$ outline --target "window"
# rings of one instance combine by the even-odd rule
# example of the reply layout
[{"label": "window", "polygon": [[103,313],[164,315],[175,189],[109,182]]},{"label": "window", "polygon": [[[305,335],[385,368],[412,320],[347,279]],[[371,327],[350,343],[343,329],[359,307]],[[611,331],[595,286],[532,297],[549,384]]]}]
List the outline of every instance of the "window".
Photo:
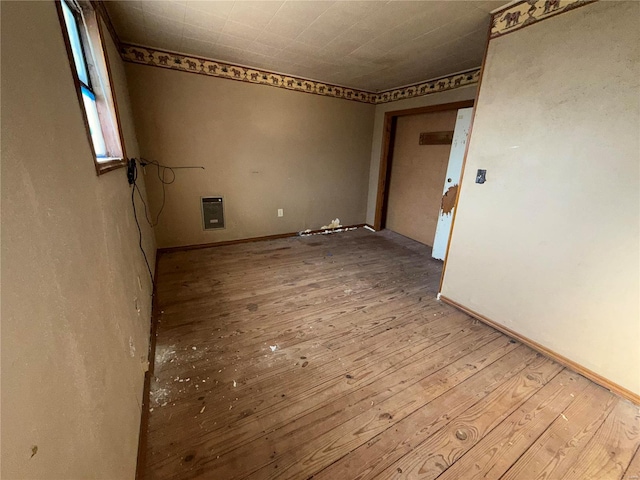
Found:
[{"label": "window", "polygon": [[97,173],[100,174],[126,164],[122,138],[109,73],[108,59],[105,50],[100,22],[90,1],[61,0],[56,2],[65,37],[65,41],[78,96],[83,113],[94,157]]}]

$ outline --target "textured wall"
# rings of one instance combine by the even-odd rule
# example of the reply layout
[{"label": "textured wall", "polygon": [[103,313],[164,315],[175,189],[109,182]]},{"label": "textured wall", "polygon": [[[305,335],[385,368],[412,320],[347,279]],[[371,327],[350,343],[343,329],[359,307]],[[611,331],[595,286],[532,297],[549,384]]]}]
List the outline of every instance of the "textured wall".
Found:
[{"label": "textured wall", "polygon": [[[134,478],[145,365],[147,359],[151,300],[150,280],[137,245],[138,241],[124,168],[97,177],[96,175],[56,11],[52,2],[2,2],[2,153],[2,477],[9,479]],[[112,43],[110,54],[129,155],[138,154],[129,110],[124,70]],[[143,226],[145,245],[152,261],[156,253],[151,230]]]},{"label": "textured wall", "polygon": [[[166,188],[166,203],[157,230],[158,245],[164,247],[197,244],[316,229],[338,217],[344,225],[363,223],[365,219],[369,163],[374,107],[370,105],[182,72],[128,63],[126,68],[142,156],[170,165],[204,165],[206,170],[178,170],[175,183]],[[199,197],[221,194],[225,199],[226,230],[203,231]],[[156,212],[161,202],[161,190],[152,167],[147,167],[147,180],[152,207]],[[284,209],[284,217],[277,218],[277,208]]]},{"label": "textured wall", "polygon": [[[633,2],[596,2],[491,41],[474,122],[442,292],[447,297],[531,339],[640,395],[640,248],[640,142],[640,4]],[[477,168],[487,169],[487,183],[480,185],[473,182]]]}]

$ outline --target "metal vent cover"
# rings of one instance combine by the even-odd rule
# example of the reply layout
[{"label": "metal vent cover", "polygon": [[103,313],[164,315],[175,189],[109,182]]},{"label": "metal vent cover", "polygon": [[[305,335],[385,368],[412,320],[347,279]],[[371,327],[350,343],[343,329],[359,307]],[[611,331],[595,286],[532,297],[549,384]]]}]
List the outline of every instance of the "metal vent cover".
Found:
[{"label": "metal vent cover", "polygon": [[219,196],[213,196],[211,197],[202,197],[201,202],[203,225],[204,230],[219,229],[225,229],[224,212],[224,206],[223,197]]}]

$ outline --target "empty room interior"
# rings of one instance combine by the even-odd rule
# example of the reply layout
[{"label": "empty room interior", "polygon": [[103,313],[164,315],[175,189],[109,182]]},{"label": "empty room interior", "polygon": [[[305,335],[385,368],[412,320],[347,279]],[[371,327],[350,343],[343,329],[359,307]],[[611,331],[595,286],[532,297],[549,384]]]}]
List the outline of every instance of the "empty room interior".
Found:
[{"label": "empty room interior", "polygon": [[1,1],[1,475],[3,479],[209,479],[640,480],[640,2],[611,0],[421,1],[369,0],[159,1]]}]

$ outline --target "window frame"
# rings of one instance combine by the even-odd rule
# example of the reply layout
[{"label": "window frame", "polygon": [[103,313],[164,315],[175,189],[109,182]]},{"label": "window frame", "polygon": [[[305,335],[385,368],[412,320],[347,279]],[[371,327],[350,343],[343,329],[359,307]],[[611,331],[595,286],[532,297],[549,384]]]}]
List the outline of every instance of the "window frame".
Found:
[{"label": "window frame", "polygon": [[[97,176],[126,166],[127,158],[124,139],[113,82],[108,52],[104,36],[101,15],[98,9],[88,0],[56,0],[55,2],[76,92]],[[97,157],[84,100],[83,88],[90,92],[93,96],[107,153],[115,151],[115,156]],[[73,15],[80,38],[82,59],[87,70],[88,85],[80,79],[76,67],[74,53],[67,28],[62,2],[68,7]],[[91,53],[86,52],[88,43]],[[115,42],[117,49],[119,43]]]}]

